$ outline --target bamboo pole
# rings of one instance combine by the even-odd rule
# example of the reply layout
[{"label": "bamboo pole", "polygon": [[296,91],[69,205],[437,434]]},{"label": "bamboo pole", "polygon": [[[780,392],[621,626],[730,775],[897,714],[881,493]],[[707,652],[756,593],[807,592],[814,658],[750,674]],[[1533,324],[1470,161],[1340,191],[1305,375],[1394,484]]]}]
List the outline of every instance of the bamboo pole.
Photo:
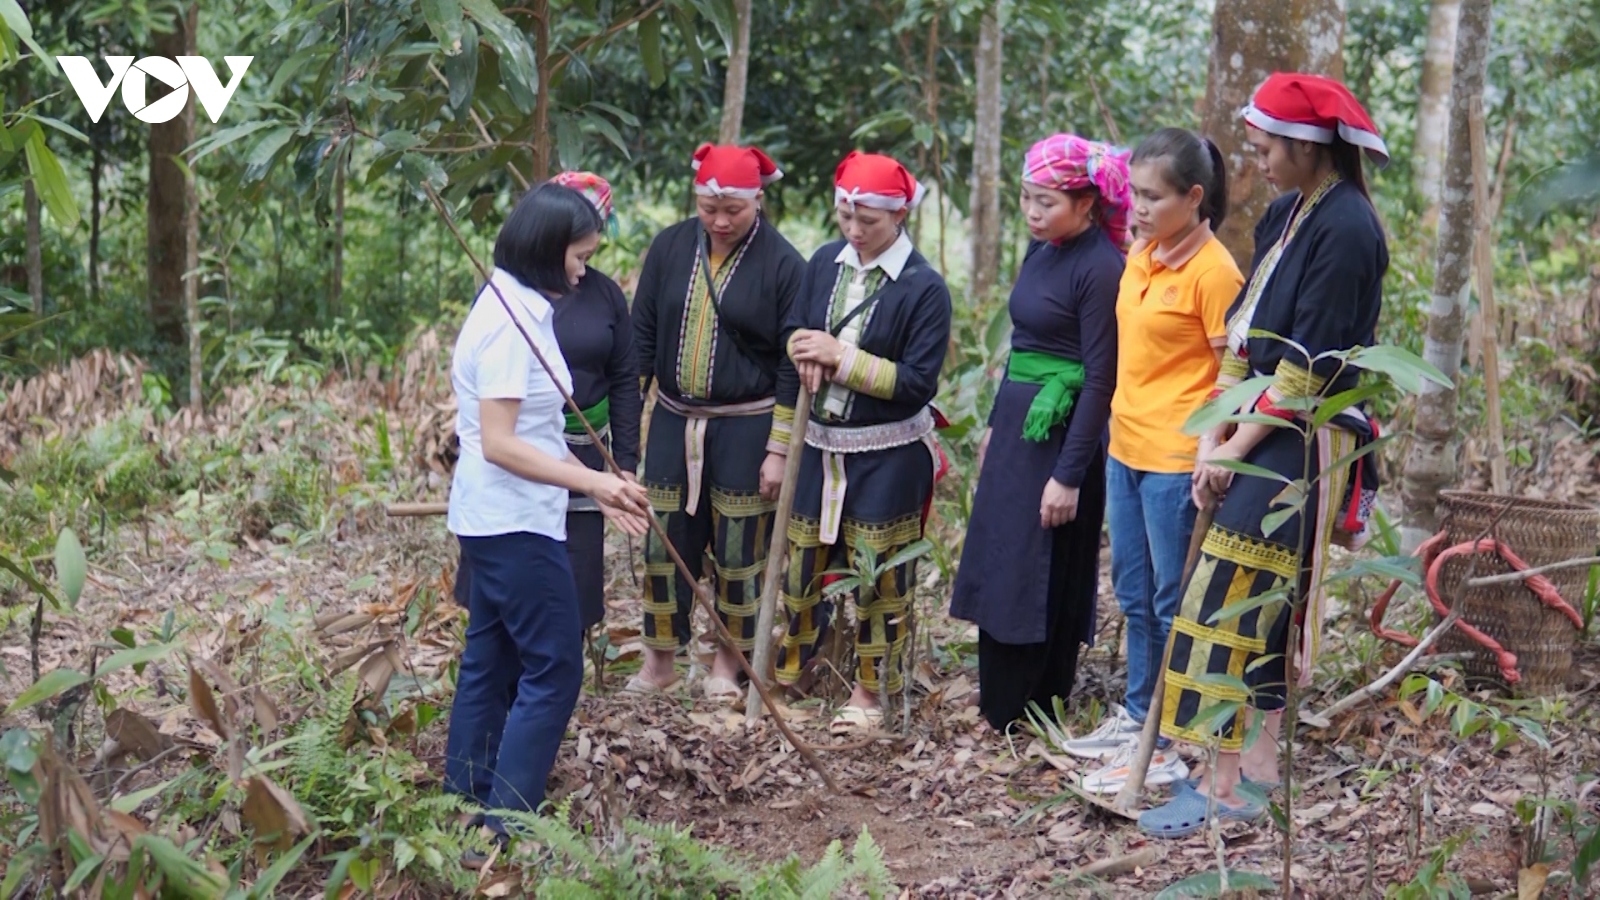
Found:
[{"label": "bamboo pole", "polygon": [[[1138,753],[1129,772],[1129,777],[1115,799],[1113,806],[1121,810],[1132,810],[1141,798],[1148,769],[1152,759],[1159,734],[1159,723],[1163,712],[1166,670],[1171,656],[1176,628],[1170,628],[1162,659],[1161,668],[1158,670],[1141,735]],[[1213,522],[1220,500],[1214,499],[1198,512],[1188,549],[1181,589],[1186,592],[1198,562],[1204,536]]]},{"label": "bamboo pole", "polygon": [[1507,491],[1506,447],[1501,409],[1500,373],[1498,363],[1498,316],[1494,291],[1494,260],[1493,237],[1495,212],[1491,210],[1484,114],[1481,97],[1473,97],[1469,113],[1470,148],[1474,187],[1476,220],[1473,253],[1473,268],[1480,305],[1480,321],[1483,345],[1482,352],[1490,449],[1491,484],[1494,493],[1503,494]]},{"label": "bamboo pole", "polygon": [[772,645],[771,634],[775,618],[780,584],[787,555],[787,526],[791,516],[811,404],[811,390],[803,381],[799,388],[783,477],[773,520],[759,609],[753,658],[754,672],[746,702],[746,719],[752,721],[760,714],[763,697],[756,684],[756,678],[765,678],[771,667]]},{"label": "bamboo pole", "polygon": [[[476,268],[484,282],[505,309],[512,323],[561,395],[568,409],[574,412],[605,463],[607,470],[621,477],[624,473],[603,441],[585,417],[570,392],[565,389],[537,345],[513,312],[509,303],[492,280],[491,274],[466,242],[432,184],[423,183],[422,187],[456,241]],[[783,736],[798,752],[834,793],[843,793],[811,746],[799,739],[777,708],[743,653],[735,653],[742,668],[763,701],[772,712],[774,722]],[[658,518],[652,515],[646,517],[650,528],[662,543],[678,570],[693,588],[695,598],[707,613],[720,641],[727,647],[736,647],[736,643],[717,613],[713,599],[708,589],[691,575],[689,568],[669,539]]]}]

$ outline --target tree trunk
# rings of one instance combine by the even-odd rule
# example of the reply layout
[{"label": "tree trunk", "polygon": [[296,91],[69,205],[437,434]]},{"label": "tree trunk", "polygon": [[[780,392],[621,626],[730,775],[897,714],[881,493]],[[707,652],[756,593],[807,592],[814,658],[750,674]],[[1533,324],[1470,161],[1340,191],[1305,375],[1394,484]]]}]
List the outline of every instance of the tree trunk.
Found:
[{"label": "tree trunk", "polygon": [[1217,0],[1214,10],[1208,79],[1203,110],[1203,131],[1220,147],[1228,166],[1230,210],[1218,236],[1243,267],[1253,256],[1253,228],[1275,194],[1260,172],[1238,111],[1247,105],[1257,87],[1274,71],[1301,72],[1343,77],[1342,43],[1345,17],[1345,0]]},{"label": "tree trunk", "polygon": [[[186,270],[189,221],[184,169],[178,157],[193,140],[194,103],[192,98],[180,115],[167,122],[149,125],[149,173],[147,195],[147,295],[151,322],[158,341],[174,349],[184,344],[185,309],[184,278]],[[191,54],[190,30],[195,20],[196,8],[191,6],[186,15],[175,19],[172,33],[154,35],[151,54],[172,58]],[[154,79],[147,81],[151,104],[166,94],[165,85]]]},{"label": "tree trunk", "polygon": [[1424,225],[1431,227],[1438,221],[1447,133],[1449,129],[1451,76],[1461,0],[1431,0],[1428,36],[1423,62],[1416,130],[1416,188],[1425,201]]},{"label": "tree trunk", "polygon": [[551,150],[549,107],[550,100],[549,67],[550,20],[551,11],[549,0],[534,0],[536,70],[538,77],[535,114],[533,174],[532,183],[541,184],[549,179]]},{"label": "tree trunk", "polygon": [[91,306],[98,306],[100,295],[100,247],[102,227],[102,182],[105,164],[104,141],[104,132],[97,123],[90,133],[92,155],[90,174],[91,196],[89,244],[88,248],[89,282],[89,298]]},{"label": "tree trunk", "polygon": [[347,154],[341,151],[345,148],[336,148],[335,153],[339,154],[335,161],[334,184],[334,232],[333,265],[329,304],[331,316],[336,318],[342,314],[342,297],[344,269],[345,229],[345,169],[347,162]]},{"label": "tree trunk", "polygon": [[1002,52],[1001,1],[996,0],[982,16],[976,59],[976,105],[973,162],[973,189],[970,207],[972,242],[971,267],[971,297],[975,303],[984,298],[994,289],[998,275],[1000,246],[1000,171],[1002,139]]},{"label": "tree trunk", "polygon": [[[196,176],[190,167],[183,179],[183,223],[184,245],[183,296],[187,325],[189,382],[189,407],[198,415],[203,415],[202,358],[202,341],[199,296],[200,291],[198,201]],[[198,2],[188,7],[182,27],[186,55],[197,55]],[[193,141],[195,101],[191,99],[180,118],[184,120],[186,133],[180,150]]]},{"label": "tree trunk", "polygon": [[[1483,95],[1492,5],[1491,0],[1462,0],[1455,48],[1449,111],[1448,152],[1444,166],[1435,272],[1423,356],[1454,382],[1460,369],[1476,217],[1472,168],[1470,110]],[[1437,526],[1438,492],[1457,481],[1457,390],[1425,382],[1417,401],[1413,441],[1405,463],[1402,488],[1407,514],[1407,544],[1433,533]]]},{"label": "tree trunk", "polygon": [[[41,202],[31,173],[23,182],[25,221],[25,264],[27,287],[33,313],[36,317],[43,316],[43,283]],[[26,107],[31,101],[31,86],[26,68],[18,68],[18,107]]]},{"label": "tree trunk", "polygon": [[736,21],[735,40],[730,52],[726,76],[719,139],[720,144],[737,144],[740,138],[747,88],[752,13],[750,0],[733,0]]}]

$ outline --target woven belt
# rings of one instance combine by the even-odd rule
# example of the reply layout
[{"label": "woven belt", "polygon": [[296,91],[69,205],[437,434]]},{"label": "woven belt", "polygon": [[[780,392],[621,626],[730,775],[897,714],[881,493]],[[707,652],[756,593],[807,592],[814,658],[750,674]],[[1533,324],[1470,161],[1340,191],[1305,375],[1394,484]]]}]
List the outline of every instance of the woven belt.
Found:
[{"label": "woven belt", "polygon": [[[564,432],[563,435],[566,443],[570,446],[593,446],[594,442],[586,432]],[[595,430],[596,434],[603,440],[608,439],[611,433],[610,424],[608,423]]]},{"label": "woven belt", "polygon": [[935,424],[930,408],[925,407],[915,415],[902,421],[862,427],[830,426],[814,422],[807,425],[805,443],[822,451],[823,480],[819,529],[821,543],[829,545],[836,543],[842,520],[843,503],[847,485],[844,457],[850,454],[878,451],[921,442],[928,448],[936,470],[938,465],[938,452],[933,435]]},{"label": "woven belt", "polygon": [[775,407],[775,399],[771,397],[737,403],[700,406],[687,405],[665,394],[658,394],[658,403],[665,408],[685,418],[685,451],[687,475],[687,495],[684,511],[691,516],[696,515],[701,489],[705,458],[705,445],[707,422],[713,418],[754,416],[769,413]]}]

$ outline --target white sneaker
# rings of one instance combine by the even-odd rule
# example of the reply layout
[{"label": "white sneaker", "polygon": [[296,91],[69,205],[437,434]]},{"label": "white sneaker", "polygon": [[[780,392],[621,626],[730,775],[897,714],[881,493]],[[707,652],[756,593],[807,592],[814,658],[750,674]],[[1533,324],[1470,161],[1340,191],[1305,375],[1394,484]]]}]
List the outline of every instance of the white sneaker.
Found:
[{"label": "white sneaker", "polygon": [[1062,746],[1063,750],[1070,755],[1080,758],[1094,760],[1109,759],[1130,742],[1136,747],[1142,731],[1142,725],[1132,720],[1122,706],[1113,704],[1110,711],[1095,730],[1085,736],[1068,740]]},{"label": "white sneaker", "polygon": [[[1082,781],[1081,788],[1089,793],[1106,794],[1119,792],[1128,780],[1138,751],[1138,741],[1133,741],[1115,754],[1104,767],[1089,774]],[[1173,746],[1165,750],[1155,750],[1145,777],[1145,786],[1152,787],[1171,784],[1187,778],[1190,770]]]}]

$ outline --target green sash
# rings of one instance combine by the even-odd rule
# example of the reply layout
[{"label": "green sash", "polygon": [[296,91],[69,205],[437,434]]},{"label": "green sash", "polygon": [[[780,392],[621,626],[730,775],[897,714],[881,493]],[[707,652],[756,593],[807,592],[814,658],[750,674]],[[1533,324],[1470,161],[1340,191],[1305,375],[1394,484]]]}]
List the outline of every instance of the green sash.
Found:
[{"label": "green sash", "polygon": [[[609,424],[609,396],[605,396],[598,402],[592,406],[582,410],[582,416],[597,433]],[[565,415],[565,434],[586,434],[583,425],[577,415],[569,411]]]},{"label": "green sash", "polygon": [[1046,440],[1051,429],[1066,420],[1085,381],[1085,369],[1081,362],[1038,352],[1012,349],[1006,374],[1011,381],[1040,385],[1041,389],[1031,404],[1024,421],[1023,436],[1026,440],[1041,442]]}]

